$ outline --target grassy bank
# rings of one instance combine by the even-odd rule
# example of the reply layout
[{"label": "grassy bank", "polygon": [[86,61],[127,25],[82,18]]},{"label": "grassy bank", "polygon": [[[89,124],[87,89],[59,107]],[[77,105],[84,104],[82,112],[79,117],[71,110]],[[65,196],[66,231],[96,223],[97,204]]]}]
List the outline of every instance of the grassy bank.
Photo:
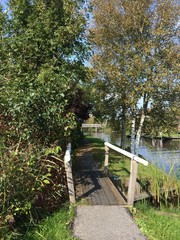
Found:
[{"label": "grassy bank", "polygon": [[179,240],[180,238],[180,210],[175,208],[172,209],[163,207],[160,209],[153,207],[150,203],[144,202],[140,202],[135,204],[135,207],[133,212],[133,216],[141,231],[142,232],[148,237],[148,240]]},{"label": "grassy bank", "polygon": [[24,240],[32,240],[30,239],[37,240],[50,240],[48,239],[57,240],[61,240],[59,239],[68,240],[75,240],[75,239],[72,235],[70,227],[71,225],[71,223],[74,217],[74,209],[72,206],[70,209],[67,207],[63,207],[59,212],[55,213],[51,216],[46,218],[36,229],[31,232],[29,232],[24,236]]},{"label": "grassy bank", "polygon": [[[170,239],[178,240],[180,235],[180,213],[178,201],[179,201],[179,191],[180,185],[175,176],[170,175],[172,173],[166,174],[161,170],[157,168],[152,164],[150,164],[146,167],[139,163],[138,170],[138,179],[141,183],[142,187],[151,193],[152,197],[149,201],[145,201],[137,202],[132,210],[133,217],[139,226],[142,232],[147,236],[149,240],[172,240]],[[109,174],[120,178],[122,180],[120,181],[125,183],[129,176],[130,166],[130,160],[123,156],[113,151],[110,151],[110,155]],[[92,150],[94,158],[100,162],[102,169],[104,162],[104,143],[102,140],[90,137],[87,137]]]},{"label": "grassy bank", "polygon": [[2,240],[10,240],[15,239],[20,240],[18,239],[25,240],[73,240],[77,239],[72,236],[71,225],[72,222],[74,217],[75,212],[75,208],[74,207],[63,206],[60,210],[51,215],[48,216],[37,225],[35,226],[29,226],[29,230],[26,233],[22,234],[15,232],[11,232],[11,234],[8,232],[2,236],[0,238]]}]

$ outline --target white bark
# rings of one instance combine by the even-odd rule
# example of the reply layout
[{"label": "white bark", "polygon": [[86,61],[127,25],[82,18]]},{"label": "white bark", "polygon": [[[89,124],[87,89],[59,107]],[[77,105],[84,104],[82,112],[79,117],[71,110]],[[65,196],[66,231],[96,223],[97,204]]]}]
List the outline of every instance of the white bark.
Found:
[{"label": "white bark", "polygon": [[131,129],[131,153],[134,154],[135,152],[135,128],[136,120],[135,115],[132,120]]},{"label": "white bark", "polygon": [[121,131],[121,148],[124,149],[125,149],[126,134],[126,111],[125,106],[123,106],[122,115]]},{"label": "white bark", "polygon": [[145,114],[143,113],[142,113],[139,126],[136,136],[135,147],[135,154],[138,155],[139,149],[140,138],[141,138],[142,129],[144,122],[145,118]]}]

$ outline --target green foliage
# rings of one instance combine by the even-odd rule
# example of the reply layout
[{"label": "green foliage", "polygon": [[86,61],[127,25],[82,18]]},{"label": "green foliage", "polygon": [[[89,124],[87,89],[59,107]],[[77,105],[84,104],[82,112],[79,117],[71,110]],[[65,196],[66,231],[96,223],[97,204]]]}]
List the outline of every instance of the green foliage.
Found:
[{"label": "green foliage", "polygon": [[33,1],[29,0],[7,0],[8,8],[6,13],[0,8],[0,132],[0,227],[6,225],[9,229],[25,227],[26,222],[36,222],[47,212],[51,212],[58,208],[62,202],[66,201],[67,197],[64,168],[62,161],[66,144],[72,140],[75,146],[79,139],[81,122],[88,117],[89,105],[85,101],[82,83],[85,81],[86,69],[83,64],[86,48],[83,38],[85,26],[85,19],[81,11],[82,1],[66,0],[52,0],[48,1],[38,0]]},{"label": "green foliage", "polygon": [[[7,23],[6,18],[7,20],[7,14],[3,12],[3,9],[0,2],[0,57],[1,55],[0,60],[0,66],[1,74],[2,74],[5,68],[6,64],[5,60],[6,58],[6,49],[4,45],[6,41],[5,40],[3,37],[6,33],[8,24]],[[2,80],[0,74],[0,81]]]},{"label": "green foliage", "polygon": [[[179,123],[179,117],[180,113],[178,105],[179,105],[179,100],[177,97],[179,93],[179,85],[177,85],[173,91],[169,90],[168,86],[165,91],[169,91],[169,93],[164,96],[160,94],[157,96],[152,105],[153,105],[149,112],[149,116],[145,121],[144,133],[149,135],[152,136],[158,136],[160,132],[169,136],[174,132],[177,133],[177,127]],[[168,100],[167,102],[167,98],[168,96]]]},{"label": "green foliage", "polygon": [[75,211],[74,207],[69,208],[67,205],[61,207],[61,209],[53,214],[48,216],[37,225],[33,226],[29,225],[29,229],[25,233],[21,233],[13,232],[11,234],[7,232],[7,234],[6,234],[4,229],[4,234],[1,239],[4,240],[14,239],[29,240],[54,239],[52,240],[60,239],[67,240],[71,240],[75,239],[72,235],[70,227],[71,227],[71,223],[74,217]]},{"label": "green foliage", "polygon": [[[9,28],[3,34],[2,39],[6,39],[5,46],[7,52],[6,57],[6,61],[8,68],[3,72],[1,90],[4,94],[0,96],[1,100],[0,109],[4,118],[10,117],[10,124],[6,123],[10,140],[17,142],[21,137],[21,141],[37,141],[44,144],[48,144],[58,139],[61,145],[65,143],[65,139],[70,137],[72,131],[76,128],[78,119],[71,110],[71,106],[73,103],[73,99],[79,97],[79,89],[81,89],[79,82],[83,82],[85,77],[85,69],[83,65],[83,59],[85,47],[81,40],[84,29],[85,20],[79,10],[79,6],[73,1],[51,1],[47,2],[41,1],[26,1],[21,4],[18,1],[14,0],[9,2]],[[82,104],[83,98],[81,98],[81,107],[85,105]]]},{"label": "green foliage", "polygon": [[[0,186],[0,201],[1,209],[0,207],[1,217],[0,225],[2,228],[3,222],[8,224],[11,229],[17,225],[22,218],[24,222],[32,221],[36,221],[41,218],[42,215],[48,212],[51,212],[58,208],[61,203],[66,200],[65,196],[67,196],[66,187],[66,179],[64,171],[64,162],[54,155],[46,155],[48,150],[44,150],[44,154],[30,145],[29,147],[20,152],[14,151],[9,151],[5,154],[2,154],[0,167],[1,171]],[[8,220],[11,216],[11,221]]]}]

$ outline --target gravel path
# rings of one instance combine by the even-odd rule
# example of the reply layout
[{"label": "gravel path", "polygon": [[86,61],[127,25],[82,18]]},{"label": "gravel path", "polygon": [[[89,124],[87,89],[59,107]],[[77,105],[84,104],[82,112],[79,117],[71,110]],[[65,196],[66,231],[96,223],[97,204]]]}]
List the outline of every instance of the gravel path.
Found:
[{"label": "gravel path", "polygon": [[77,206],[77,212],[73,228],[74,232],[74,236],[78,237],[82,240],[144,240],[146,239],[142,234],[133,220],[128,210],[119,206]]}]

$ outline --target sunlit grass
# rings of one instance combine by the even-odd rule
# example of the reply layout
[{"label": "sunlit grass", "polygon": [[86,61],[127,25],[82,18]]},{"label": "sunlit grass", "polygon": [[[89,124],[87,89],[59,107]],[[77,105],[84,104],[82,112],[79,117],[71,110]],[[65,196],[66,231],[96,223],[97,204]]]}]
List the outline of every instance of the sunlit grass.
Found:
[{"label": "sunlit grass", "polygon": [[70,209],[67,207],[63,207],[61,210],[48,217],[41,222],[34,230],[27,232],[25,236],[20,239],[27,240],[73,240],[77,239],[72,236],[71,227],[70,229],[71,223],[72,219],[73,221],[74,215],[74,209],[72,206]]},{"label": "sunlit grass", "polygon": [[148,204],[146,203],[137,203],[139,204],[135,205],[136,209],[133,214],[134,218],[140,229],[147,237],[148,235],[148,240],[179,240],[180,238],[180,210],[163,208],[160,210],[154,208]]}]

